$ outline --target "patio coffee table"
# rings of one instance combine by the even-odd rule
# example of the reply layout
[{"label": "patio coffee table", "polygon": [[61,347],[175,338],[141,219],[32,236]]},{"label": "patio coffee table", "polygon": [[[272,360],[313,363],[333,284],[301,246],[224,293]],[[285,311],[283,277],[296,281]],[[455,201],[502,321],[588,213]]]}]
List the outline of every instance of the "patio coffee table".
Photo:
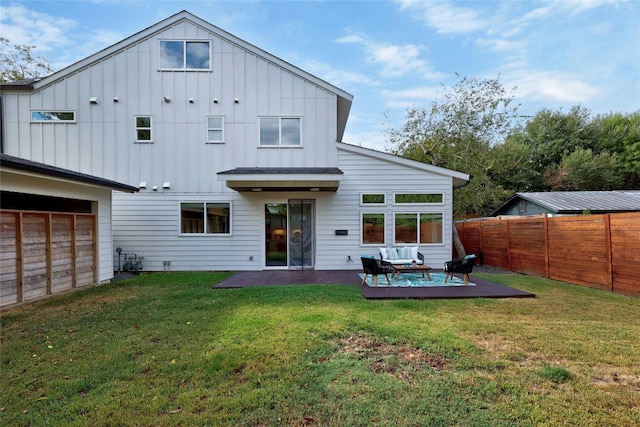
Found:
[{"label": "patio coffee table", "polygon": [[401,273],[421,271],[422,273],[422,277],[425,277],[425,271],[430,282],[432,280],[430,274],[431,267],[424,265],[411,265],[407,266],[403,265],[393,265],[393,276],[396,280],[400,278]]}]

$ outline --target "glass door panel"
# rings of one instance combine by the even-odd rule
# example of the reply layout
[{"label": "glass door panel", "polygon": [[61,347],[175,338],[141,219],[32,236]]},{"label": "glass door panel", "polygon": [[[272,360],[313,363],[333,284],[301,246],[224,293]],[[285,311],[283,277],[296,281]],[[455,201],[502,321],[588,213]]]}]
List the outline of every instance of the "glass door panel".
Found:
[{"label": "glass door panel", "polygon": [[289,263],[289,267],[302,269],[309,268],[313,268],[314,262],[314,246],[315,242],[314,219],[314,200],[289,200],[289,242],[288,247]]},{"label": "glass door panel", "polygon": [[287,204],[283,203],[276,203],[272,204],[265,204],[265,238],[266,266],[270,267],[279,266],[287,266],[288,238]]}]

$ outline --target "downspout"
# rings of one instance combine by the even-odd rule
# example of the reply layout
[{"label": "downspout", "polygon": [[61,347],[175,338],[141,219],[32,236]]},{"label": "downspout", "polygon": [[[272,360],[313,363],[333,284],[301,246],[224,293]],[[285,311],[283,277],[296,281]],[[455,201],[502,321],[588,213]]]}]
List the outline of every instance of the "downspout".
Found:
[{"label": "downspout", "polygon": [[0,154],[4,154],[4,127],[3,108],[3,100],[1,95],[0,98]]}]

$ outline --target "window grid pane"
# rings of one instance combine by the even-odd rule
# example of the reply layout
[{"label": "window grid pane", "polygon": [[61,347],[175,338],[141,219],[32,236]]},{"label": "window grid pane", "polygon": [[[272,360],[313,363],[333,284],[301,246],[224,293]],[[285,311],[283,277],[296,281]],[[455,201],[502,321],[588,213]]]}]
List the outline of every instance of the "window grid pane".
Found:
[{"label": "window grid pane", "polygon": [[381,213],[366,213],[362,215],[362,244],[385,244],[385,215]]},{"label": "window grid pane", "polygon": [[229,203],[206,203],[207,215],[207,234],[230,234],[230,207]]},{"label": "window grid pane", "polygon": [[420,216],[420,243],[426,244],[431,243],[443,243],[443,215],[440,213],[422,213]]},{"label": "window grid pane", "polygon": [[300,119],[296,118],[282,118],[281,121],[281,145],[300,145]]},{"label": "window grid pane", "polygon": [[186,42],[186,69],[210,69],[210,58],[209,42]]},{"label": "window grid pane", "polygon": [[385,195],[383,194],[363,194],[362,197],[362,204],[384,204],[385,202]]},{"label": "window grid pane", "polygon": [[260,145],[267,145],[271,146],[279,144],[279,118],[260,118]]},{"label": "window grid pane", "polygon": [[191,234],[192,233],[204,233],[203,209],[204,205],[201,203],[181,203],[181,233]]},{"label": "window grid pane", "polygon": [[418,237],[418,221],[418,214],[396,214],[395,219],[395,244],[406,243],[418,243],[417,239]]}]

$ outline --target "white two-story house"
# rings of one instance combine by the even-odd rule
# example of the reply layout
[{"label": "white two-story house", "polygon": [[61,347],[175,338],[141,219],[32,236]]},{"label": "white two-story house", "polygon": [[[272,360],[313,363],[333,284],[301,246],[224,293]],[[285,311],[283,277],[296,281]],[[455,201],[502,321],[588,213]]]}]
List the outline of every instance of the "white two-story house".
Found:
[{"label": "white two-story house", "polygon": [[3,152],[9,155],[84,173],[137,187],[139,192],[112,192],[112,221],[114,266],[118,259],[114,248],[143,257],[144,271],[181,270],[255,270],[291,268],[328,269],[361,269],[360,254],[378,255],[378,247],[419,246],[426,263],[438,268],[452,255],[452,208],[454,188],[465,184],[470,176],[342,142],[353,98],[351,94],[264,51],[187,12],[183,11],[45,78],[20,85],[2,86]]}]

